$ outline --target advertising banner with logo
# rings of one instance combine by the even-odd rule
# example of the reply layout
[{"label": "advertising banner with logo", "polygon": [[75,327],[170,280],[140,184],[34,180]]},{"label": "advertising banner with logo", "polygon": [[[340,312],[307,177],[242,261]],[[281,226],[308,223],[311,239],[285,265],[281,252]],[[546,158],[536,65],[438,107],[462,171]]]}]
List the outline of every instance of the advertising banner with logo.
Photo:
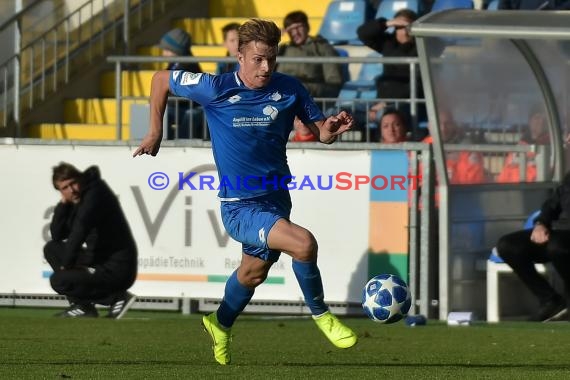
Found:
[{"label": "advertising banner with logo", "polygon": [[[43,258],[43,246],[50,239],[49,226],[54,207],[59,200],[59,194],[51,184],[52,167],[65,160],[82,170],[97,164],[103,178],[118,196],[137,242],[139,253],[138,278],[131,291],[140,296],[218,298],[222,296],[225,280],[240,263],[241,246],[228,236],[221,221],[216,187],[219,182],[211,150],[207,148],[163,147],[157,157],[144,156],[132,158],[133,146],[3,145],[0,149],[0,173],[2,177],[0,231],[0,293],[37,294],[54,293],[49,284],[50,267]],[[290,149],[288,155],[293,178],[289,185],[293,202],[292,221],[311,230],[319,242],[319,264],[325,287],[325,298],[331,302],[359,302],[362,284],[366,283],[369,215],[369,185],[359,185],[356,177],[370,174],[370,159],[368,151],[346,151]],[[288,256],[282,253],[281,259],[272,267],[267,282],[257,289],[254,299],[296,301],[302,299]]]}]

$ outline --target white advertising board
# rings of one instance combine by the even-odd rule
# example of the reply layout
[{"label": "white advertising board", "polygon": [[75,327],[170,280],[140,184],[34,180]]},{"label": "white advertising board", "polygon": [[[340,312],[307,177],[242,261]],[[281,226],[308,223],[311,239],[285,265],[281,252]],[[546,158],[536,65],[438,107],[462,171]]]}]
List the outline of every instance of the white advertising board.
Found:
[{"label": "white advertising board", "polygon": [[[0,145],[0,174],[3,185],[0,191],[0,234],[0,293],[53,293],[48,279],[51,268],[43,259],[43,246],[49,238],[49,225],[54,207],[59,200],[59,194],[51,185],[52,167],[65,160],[82,170],[97,164],[103,178],[118,196],[137,242],[139,254],[139,276],[131,291],[140,296],[207,298],[221,298],[225,280],[239,264],[242,248],[226,234],[221,221],[217,192],[191,178],[197,189],[178,188],[179,177],[189,172],[198,172],[197,176],[217,178],[211,149],[205,148],[183,148],[163,147],[157,157],[144,156],[131,158],[133,147],[119,146],[22,145]],[[359,302],[361,285],[366,283],[369,215],[369,187],[358,190],[311,190],[306,181],[302,189],[291,190],[293,202],[292,221],[311,230],[319,241],[319,264],[324,283],[326,299],[331,302]],[[366,151],[351,152],[347,151],[290,149],[288,154],[293,175],[307,178],[316,187],[319,179],[324,187],[339,172],[369,174],[370,158]],[[282,253],[281,259],[272,268],[267,282],[257,289],[254,299],[298,301],[302,299],[288,256]],[[170,179],[165,190],[156,190],[150,187],[167,183],[164,174]]]}]

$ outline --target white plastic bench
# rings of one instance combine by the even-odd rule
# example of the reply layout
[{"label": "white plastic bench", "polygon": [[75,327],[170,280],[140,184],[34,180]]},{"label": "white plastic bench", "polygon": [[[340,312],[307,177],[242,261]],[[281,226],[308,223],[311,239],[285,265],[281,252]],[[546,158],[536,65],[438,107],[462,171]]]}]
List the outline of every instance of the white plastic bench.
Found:
[{"label": "white plastic bench", "polygon": [[[487,296],[487,322],[500,322],[500,295],[499,297],[500,275],[508,274],[515,275],[515,274],[509,265],[501,261],[496,251],[494,247],[491,256],[487,261],[487,267],[486,271],[487,279],[487,288],[486,292]],[[546,273],[546,266],[543,264],[535,264],[536,269],[539,273],[544,274]]]}]

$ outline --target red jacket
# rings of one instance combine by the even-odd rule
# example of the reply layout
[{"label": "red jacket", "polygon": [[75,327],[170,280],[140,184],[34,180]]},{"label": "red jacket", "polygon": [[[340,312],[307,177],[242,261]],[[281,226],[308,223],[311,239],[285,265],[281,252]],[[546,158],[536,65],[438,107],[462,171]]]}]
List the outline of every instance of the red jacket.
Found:
[{"label": "red jacket", "polygon": [[[474,152],[460,151],[462,152],[446,152],[446,161],[447,173],[450,184],[475,184],[485,182],[485,171],[483,165],[483,158],[480,153]],[[428,136],[422,142],[431,144],[433,140],[432,136]]]},{"label": "red jacket", "polygon": [[[450,184],[473,184],[485,182],[485,171],[484,171],[482,155],[480,153],[463,151],[465,152],[450,152],[446,153],[446,161],[447,173]],[[434,195],[435,207],[439,207],[439,193],[436,179],[435,193]],[[430,144],[433,143],[433,138],[428,135],[422,142]],[[423,174],[423,167],[420,161],[418,165],[419,174]],[[423,208],[420,197],[418,204],[418,208],[421,210]],[[422,180],[420,178],[419,182],[420,192]],[[409,191],[409,197],[411,200],[412,191]]]},{"label": "red jacket", "polygon": [[296,132],[291,140],[291,141],[296,142],[307,142],[318,141],[317,137],[313,134],[302,135]]},{"label": "red jacket", "polygon": [[[520,175],[520,170],[519,153],[509,153],[505,161],[503,169],[496,178],[496,182],[503,183],[517,183],[521,182]],[[535,159],[537,154],[529,151],[526,155],[526,177],[525,182],[535,182],[537,178],[537,171]],[[524,145],[529,144],[525,141],[520,141],[519,144]]]}]

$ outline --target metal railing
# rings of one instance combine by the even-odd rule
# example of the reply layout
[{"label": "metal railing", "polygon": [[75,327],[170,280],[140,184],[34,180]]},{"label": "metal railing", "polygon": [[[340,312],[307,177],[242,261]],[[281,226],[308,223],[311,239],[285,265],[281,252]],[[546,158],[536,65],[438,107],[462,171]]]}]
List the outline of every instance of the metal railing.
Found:
[{"label": "metal railing", "polygon": [[[61,85],[65,85],[75,73],[82,70],[96,58],[104,56],[106,52],[116,49],[120,43],[128,50],[131,30],[141,30],[146,16],[151,22],[157,11],[164,12],[167,0],[89,0],[75,10],[67,15],[23,47],[19,48],[19,52],[0,64],[0,127],[6,127],[12,121],[16,128],[16,138],[21,136],[20,124],[22,112],[33,108],[38,101],[44,101],[49,93],[55,93]],[[8,21],[20,27],[22,18],[26,16],[26,12],[20,12]],[[134,23],[129,20],[134,19]]]},{"label": "metal railing", "polygon": [[[411,95],[409,99],[357,99],[347,100],[344,104],[352,102],[351,105],[366,110],[374,103],[380,101],[392,101],[396,103],[406,103],[410,105],[410,113],[413,121],[417,121],[418,109],[418,105],[426,102],[418,97],[417,81],[416,83],[418,59],[414,58],[363,57],[278,57],[278,63],[295,63],[302,64],[321,63],[356,64],[371,63],[408,65],[410,69],[410,93]],[[119,141],[122,137],[121,123],[122,119],[122,104],[123,100],[129,98],[122,95],[122,75],[123,69],[128,64],[138,64],[161,63],[172,63],[176,62],[185,63],[218,62],[235,62],[235,58],[227,57],[173,57],[131,56],[109,56],[107,61],[115,64],[115,92],[117,119],[116,137]],[[322,104],[329,104],[334,107],[343,108],[339,103],[343,99],[335,98],[316,98],[315,100]],[[366,141],[370,141],[370,133],[365,131]],[[325,106],[322,111],[326,111]]]}]

